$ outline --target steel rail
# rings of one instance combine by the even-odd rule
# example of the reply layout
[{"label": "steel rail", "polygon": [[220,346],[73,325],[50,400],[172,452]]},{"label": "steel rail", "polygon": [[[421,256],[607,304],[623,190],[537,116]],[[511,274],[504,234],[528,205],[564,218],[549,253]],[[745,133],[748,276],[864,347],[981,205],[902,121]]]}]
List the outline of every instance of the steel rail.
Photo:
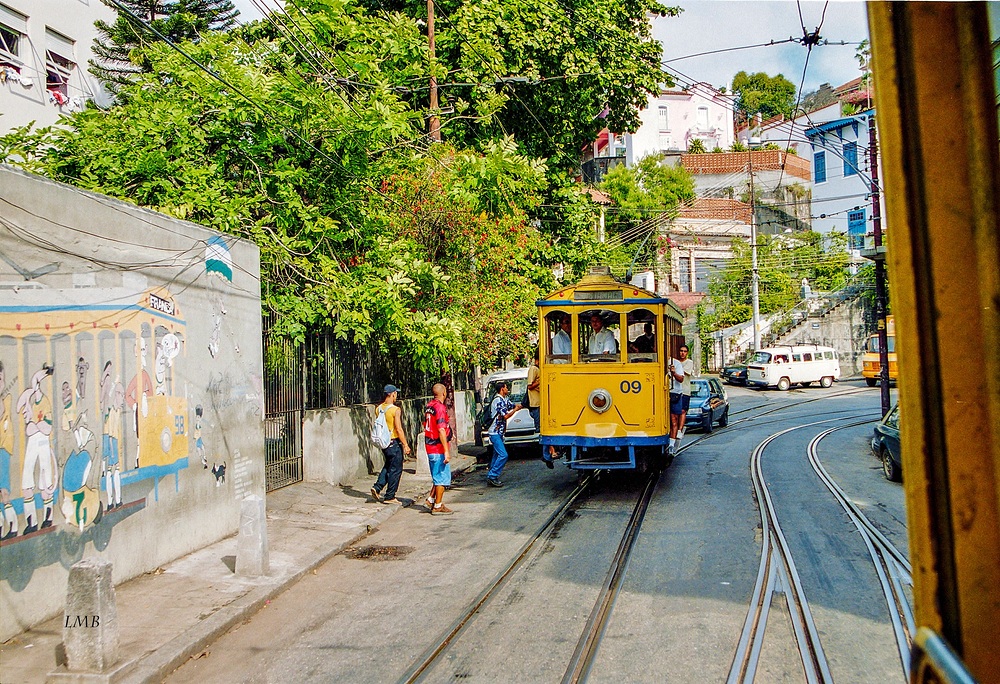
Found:
[{"label": "steel rail", "polygon": [[797,430],[851,418],[841,417],[826,419],[796,426],[774,433],[758,444],[751,453],[750,469],[755,493],[760,508],[762,535],[761,561],[751,601],[727,680],[728,684],[750,682],[754,679],[765,632],[767,615],[775,593],[780,587],[788,599],[789,612],[807,682],[833,682],[832,677],[806,597],[788,545],[780,526],[762,470],[762,457],[767,446],[780,437]]},{"label": "steel rail", "polygon": [[612,610],[619,594],[639,531],[661,473],[657,470],[649,475],[642,493],[631,515],[600,593],[562,680],[564,684],[574,684],[581,681],[586,681],[592,667],[608,624]]},{"label": "steel rail", "polygon": [[808,446],[809,459],[815,471],[848,515],[862,537],[873,563],[886,601],[905,678],[910,679],[910,652],[913,636],[916,631],[912,610],[902,585],[912,586],[912,572],[908,559],[883,535],[848,497],[841,487],[836,483],[819,460],[818,443],[832,432],[874,422],[870,420],[833,428],[816,435]]},{"label": "steel rail", "polygon": [[548,536],[556,525],[564,518],[569,508],[593,483],[599,476],[602,471],[595,471],[586,476],[554,512],[546,520],[535,533],[521,548],[515,557],[473,601],[469,609],[455,621],[445,634],[421,654],[418,660],[404,673],[398,682],[407,684],[422,681],[425,674],[439,661],[442,656],[462,633],[482,607],[489,602],[523,563],[539,540]]}]

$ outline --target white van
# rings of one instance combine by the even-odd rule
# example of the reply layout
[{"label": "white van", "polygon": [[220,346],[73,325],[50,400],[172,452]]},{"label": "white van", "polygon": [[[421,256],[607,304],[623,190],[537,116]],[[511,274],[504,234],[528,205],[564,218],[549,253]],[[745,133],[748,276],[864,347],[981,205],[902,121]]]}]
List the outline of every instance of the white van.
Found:
[{"label": "white van", "polygon": [[837,353],[833,348],[815,345],[773,347],[758,350],[747,363],[747,386],[752,387],[775,387],[783,391],[796,384],[805,387],[816,381],[824,388],[829,387],[840,377],[840,368]]}]

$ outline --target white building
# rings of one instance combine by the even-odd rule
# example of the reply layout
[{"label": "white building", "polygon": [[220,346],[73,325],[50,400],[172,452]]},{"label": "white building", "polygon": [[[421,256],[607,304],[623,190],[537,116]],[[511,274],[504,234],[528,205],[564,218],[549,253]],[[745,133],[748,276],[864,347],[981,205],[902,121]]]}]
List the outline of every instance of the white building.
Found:
[{"label": "white building", "polygon": [[866,236],[873,232],[871,198],[871,174],[869,156],[869,123],[874,117],[874,109],[854,115],[833,118],[823,122],[814,118],[812,126],[804,132],[810,141],[813,173],[813,229],[821,233],[842,233],[847,234],[851,253],[859,253],[866,245]]},{"label": "white building", "polygon": [[641,124],[635,133],[624,135],[626,163],[630,166],[643,157],[663,152],[687,152],[693,140],[700,140],[709,153],[715,148],[728,149],[735,139],[733,118],[734,96],[724,94],[704,83],[697,83],[684,90],[665,90],[657,96],[651,96],[647,107],[639,113]]},{"label": "white building", "polygon": [[109,105],[110,98],[98,81],[87,70],[89,61],[93,56],[91,46],[98,33],[93,23],[99,18],[112,23],[116,14],[99,0],[0,0],[0,122],[0,132],[5,132],[33,121],[39,126],[53,125],[62,114],[81,109],[89,99],[102,106]]}]

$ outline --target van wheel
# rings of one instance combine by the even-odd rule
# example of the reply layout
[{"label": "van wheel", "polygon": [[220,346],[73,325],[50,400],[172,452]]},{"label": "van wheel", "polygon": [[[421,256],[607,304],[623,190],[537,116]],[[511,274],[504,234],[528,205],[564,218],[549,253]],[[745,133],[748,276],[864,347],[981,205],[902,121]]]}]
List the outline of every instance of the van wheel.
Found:
[{"label": "van wheel", "polygon": [[790,387],[790,380],[786,377],[782,377],[777,384],[777,389],[781,391],[787,391]]},{"label": "van wheel", "polygon": [[820,386],[824,388],[828,388],[832,386],[833,382],[833,378],[830,376],[824,376],[820,381]]}]

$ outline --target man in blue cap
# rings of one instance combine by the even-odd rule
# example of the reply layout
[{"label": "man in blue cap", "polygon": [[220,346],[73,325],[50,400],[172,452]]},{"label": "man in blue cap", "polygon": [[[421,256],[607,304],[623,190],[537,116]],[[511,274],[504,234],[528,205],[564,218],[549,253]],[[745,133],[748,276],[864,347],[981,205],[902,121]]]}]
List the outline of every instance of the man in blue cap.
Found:
[{"label": "man in blue cap", "polygon": [[[389,428],[391,441],[388,447],[383,448],[384,460],[384,465],[370,491],[373,498],[383,503],[399,503],[396,496],[403,468],[404,454],[410,454],[411,450],[405,436],[401,420],[401,408],[396,405],[399,389],[390,383],[384,387],[384,400],[376,409],[376,417],[381,411],[385,413],[386,424]],[[385,487],[384,498],[380,492]]]}]

